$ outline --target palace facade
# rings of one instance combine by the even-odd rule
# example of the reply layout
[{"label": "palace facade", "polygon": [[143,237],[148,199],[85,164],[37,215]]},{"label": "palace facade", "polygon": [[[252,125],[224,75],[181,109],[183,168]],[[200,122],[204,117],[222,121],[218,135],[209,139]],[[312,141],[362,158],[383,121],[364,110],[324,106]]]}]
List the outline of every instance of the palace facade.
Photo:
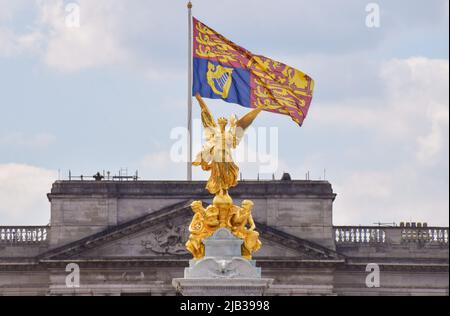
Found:
[{"label": "palace facade", "polygon": [[[177,295],[171,284],[173,278],[180,278],[191,257],[184,246],[188,236],[188,226],[192,216],[190,205],[193,200],[203,200],[207,205],[212,201],[204,188],[205,182],[87,181],[56,181],[48,195],[51,206],[51,222],[49,226],[37,227],[0,227],[0,295]],[[330,183],[323,181],[244,181],[230,192],[237,204],[246,199],[255,201],[253,213],[263,246],[255,257],[264,277],[275,279],[267,295],[448,295],[449,275],[448,227],[432,227],[419,223],[406,223],[400,227],[356,226],[333,226],[333,202],[336,196]],[[67,282],[68,276],[78,272],[73,267],[79,267],[79,287]],[[379,268],[379,287],[376,277]]]}]

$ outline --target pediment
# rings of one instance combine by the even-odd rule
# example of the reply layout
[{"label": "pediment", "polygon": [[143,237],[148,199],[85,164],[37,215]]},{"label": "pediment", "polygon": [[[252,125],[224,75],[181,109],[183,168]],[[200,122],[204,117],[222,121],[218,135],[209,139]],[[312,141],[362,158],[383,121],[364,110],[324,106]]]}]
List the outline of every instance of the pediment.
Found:
[{"label": "pediment", "polygon": [[184,245],[188,237],[188,231],[189,219],[182,220],[178,218],[170,222],[158,224],[147,228],[137,233],[131,234],[106,243],[99,245],[95,248],[84,251],[77,255],[82,258],[121,258],[132,257],[136,258],[145,257],[176,257],[189,255]]},{"label": "pediment", "polygon": [[[81,252],[78,256],[84,259],[99,258],[103,259],[108,258],[124,258],[129,257],[142,258],[180,257],[191,257],[184,245],[188,239],[189,234],[187,228],[190,221],[186,221],[179,226],[175,226],[173,223],[162,224],[146,229],[139,233],[124,237],[118,239],[88,250]],[[261,237],[263,247],[255,255],[255,259],[262,258],[294,258],[305,257],[303,253],[298,249],[293,249],[277,242]]]},{"label": "pediment", "polygon": [[[185,244],[189,236],[188,227],[192,217],[192,212],[190,208],[190,200],[186,202],[168,207],[156,212],[93,235],[84,239],[56,249],[44,254],[43,259],[70,259],[74,258],[81,259],[121,259],[128,258],[137,259],[142,258],[149,259],[153,258],[162,259],[167,258],[188,259],[192,256],[185,250]],[[340,256],[333,251],[311,242],[298,238],[262,224],[256,223],[263,246],[255,255],[256,260],[261,258],[268,259],[323,260],[335,260]]]}]

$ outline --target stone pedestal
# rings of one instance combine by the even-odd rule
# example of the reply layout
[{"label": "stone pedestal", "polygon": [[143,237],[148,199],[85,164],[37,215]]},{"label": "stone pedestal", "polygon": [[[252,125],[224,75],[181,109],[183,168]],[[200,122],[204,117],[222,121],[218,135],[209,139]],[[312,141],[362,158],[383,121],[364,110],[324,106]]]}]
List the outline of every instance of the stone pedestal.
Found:
[{"label": "stone pedestal", "polygon": [[217,231],[214,235],[204,241],[205,249],[205,258],[200,260],[191,260],[189,267],[185,269],[184,278],[180,279],[173,279],[172,284],[183,296],[262,296],[272,283],[273,279],[261,279],[261,269],[256,267],[255,261],[245,260],[241,255],[241,248],[243,241],[235,237],[228,229],[222,228]]}]

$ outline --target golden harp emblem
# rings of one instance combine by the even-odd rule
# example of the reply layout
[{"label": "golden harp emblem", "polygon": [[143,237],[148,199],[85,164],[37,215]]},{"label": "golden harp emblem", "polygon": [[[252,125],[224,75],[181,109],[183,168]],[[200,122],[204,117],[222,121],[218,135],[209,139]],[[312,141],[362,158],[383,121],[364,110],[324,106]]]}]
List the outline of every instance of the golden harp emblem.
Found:
[{"label": "golden harp emblem", "polygon": [[207,81],[209,85],[215,94],[219,95],[224,99],[228,98],[229,91],[231,87],[233,69],[231,68],[224,67],[220,65],[215,65],[210,62],[208,64]]}]

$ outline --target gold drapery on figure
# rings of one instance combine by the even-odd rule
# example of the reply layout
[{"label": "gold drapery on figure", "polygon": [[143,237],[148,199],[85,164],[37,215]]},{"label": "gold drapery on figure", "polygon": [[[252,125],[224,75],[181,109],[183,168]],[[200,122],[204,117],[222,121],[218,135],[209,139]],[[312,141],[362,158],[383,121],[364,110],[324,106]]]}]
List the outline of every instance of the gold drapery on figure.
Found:
[{"label": "gold drapery on figure", "polygon": [[238,182],[238,177],[239,169],[237,165],[233,162],[222,162],[224,163],[218,162],[220,163],[212,163],[210,167],[211,169],[211,175],[210,179],[207,184],[207,190],[212,194],[217,194],[223,190],[227,190],[230,188],[237,186]]}]

